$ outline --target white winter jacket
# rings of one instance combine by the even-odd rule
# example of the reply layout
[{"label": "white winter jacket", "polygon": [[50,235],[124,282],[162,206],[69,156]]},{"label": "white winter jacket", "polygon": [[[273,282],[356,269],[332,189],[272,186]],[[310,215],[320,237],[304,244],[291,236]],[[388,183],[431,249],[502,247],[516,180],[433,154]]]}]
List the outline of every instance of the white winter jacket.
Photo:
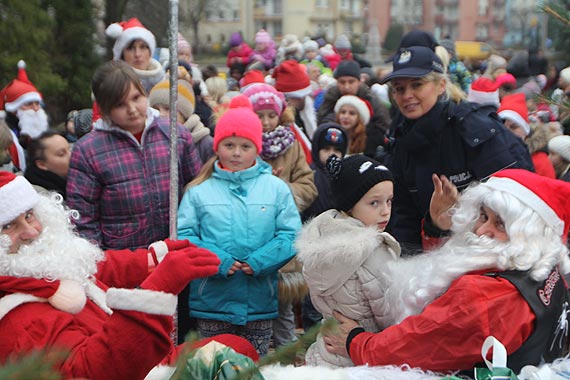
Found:
[{"label": "white winter jacket", "polygon": [[[387,262],[397,260],[400,255],[400,245],[389,233],[380,232],[374,227],[366,227],[358,220],[336,210],[328,210],[305,224],[296,242],[297,257],[303,266],[303,274],[308,285],[313,305],[322,313],[324,318],[330,318],[335,310],[352,319],[357,320],[366,331],[377,332],[394,322],[384,314],[384,290],[389,286],[386,269]],[[350,360],[327,352],[320,336],[306,354],[307,365],[349,366],[353,364]]]}]

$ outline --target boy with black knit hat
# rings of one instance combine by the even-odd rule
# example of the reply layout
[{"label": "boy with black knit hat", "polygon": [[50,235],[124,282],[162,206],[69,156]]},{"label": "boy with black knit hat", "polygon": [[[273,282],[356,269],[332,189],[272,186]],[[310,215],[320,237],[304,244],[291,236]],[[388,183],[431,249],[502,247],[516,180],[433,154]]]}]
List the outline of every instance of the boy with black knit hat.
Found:
[{"label": "boy with black knit hat", "polygon": [[[383,311],[385,310],[382,291],[386,265],[390,261],[397,260],[400,255],[400,246],[392,236],[384,231],[390,218],[393,193],[393,182],[390,171],[378,162],[363,155],[352,155],[341,160],[334,155],[328,159],[326,169],[332,179],[332,189],[337,209],[332,209],[324,212],[305,225],[296,242],[297,258],[303,263],[303,273],[315,308],[322,313],[324,318],[331,318],[333,312],[342,310],[360,323],[366,331],[380,331],[385,327]],[[308,349],[305,359],[307,364],[315,366],[344,367],[353,365],[351,360],[328,352],[320,335],[315,343]]]}]

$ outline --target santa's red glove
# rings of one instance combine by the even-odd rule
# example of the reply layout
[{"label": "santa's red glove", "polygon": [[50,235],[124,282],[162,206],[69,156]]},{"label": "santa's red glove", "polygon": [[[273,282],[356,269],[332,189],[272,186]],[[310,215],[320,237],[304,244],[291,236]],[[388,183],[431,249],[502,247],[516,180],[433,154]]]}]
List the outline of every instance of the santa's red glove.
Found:
[{"label": "santa's red glove", "polygon": [[208,277],[217,273],[220,262],[219,258],[213,253],[205,249],[196,247],[187,247],[182,249],[169,252],[157,267],[141,284],[141,288],[150,290],[161,291],[177,295],[193,280],[204,277]]},{"label": "santa's red glove", "polygon": [[149,260],[149,265],[151,262],[151,258],[155,267],[161,262],[168,252],[181,249],[188,247],[197,247],[187,239],[179,240],[171,240],[167,238],[167,239],[154,242],[149,247],[151,257]]}]

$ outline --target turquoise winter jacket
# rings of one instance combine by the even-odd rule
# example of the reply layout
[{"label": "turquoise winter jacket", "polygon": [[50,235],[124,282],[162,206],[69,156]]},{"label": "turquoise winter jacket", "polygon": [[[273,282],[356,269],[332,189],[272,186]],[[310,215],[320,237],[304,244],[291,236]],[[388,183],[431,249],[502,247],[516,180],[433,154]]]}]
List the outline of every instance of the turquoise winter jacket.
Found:
[{"label": "turquoise winter jacket", "polygon": [[[272,167],[258,158],[253,167],[237,172],[224,171],[215,163],[213,175],[204,182],[186,191],[181,202],[178,213],[178,239],[186,238],[196,245],[210,250],[219,256],[221,262],[218,274],[207,278],[196,280],[191,283],[189,303],[191,317],[229,322],[238,325],[243,325],[250,321],[272,319],[278,317],[277,286],[277,271],[295,255],[293,243],[301,226],[300,217],[288,184],[272,174]],[[226,274],[235,260],[245,262],[253,269],[254,275],[247,275],[240,271],[230,276]]]}]

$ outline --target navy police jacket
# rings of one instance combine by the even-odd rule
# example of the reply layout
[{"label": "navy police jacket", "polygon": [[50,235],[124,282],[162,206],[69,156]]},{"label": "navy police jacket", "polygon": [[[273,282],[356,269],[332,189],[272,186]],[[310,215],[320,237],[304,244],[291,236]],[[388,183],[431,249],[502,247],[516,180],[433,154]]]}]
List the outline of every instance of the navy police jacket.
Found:
[{"label": "navy police jacket", "polygon": [[421,248],[421,237],[420,232],[422,219],[428,210],[433,189],[432,173],[445,175],[461,190],[467,187],[471,182],[483,180],[499,170],[507,168],[520,168],[534,171],[530,155],[522,140],[507,129],[497,115],[494,107],[465,102],[457,104],[450,101],[439,101],[428,113],[416,120],[402,119],[394,131],[394,142],[389,156],[385,161],[391,170],[394,177],[394,190],[393,213],[389,228],[390,233],[406,248]]}]

